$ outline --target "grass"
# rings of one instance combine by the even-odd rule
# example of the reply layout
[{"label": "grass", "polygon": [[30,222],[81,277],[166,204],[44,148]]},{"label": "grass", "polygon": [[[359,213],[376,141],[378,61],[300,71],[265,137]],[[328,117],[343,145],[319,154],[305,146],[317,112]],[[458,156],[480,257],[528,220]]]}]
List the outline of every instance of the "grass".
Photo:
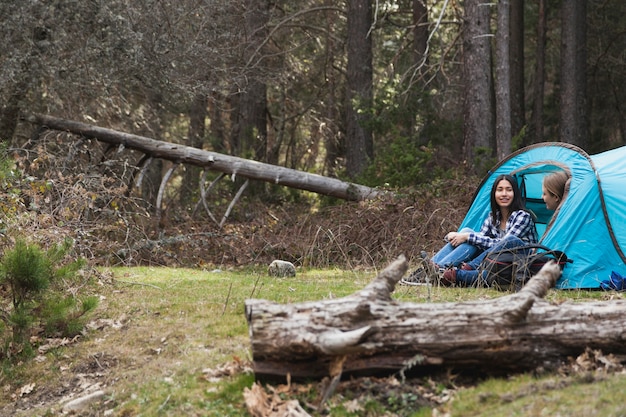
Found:
[{"label": "grass", "polygon": [[609,375],[602,377],[588,375],[584,377],[574,377],[566,378],[561,376],[547,375],[538,378],[525,374],[506,380],[490,380],[470,389],[461,390],[451,407],[452,415],[463,416],[482,416],[505,417],[522,416],[526,417],[553,416],[586,416],[593,417],[626,416],[626,407],[624,389],[626,389],[626,378],[623,374]]},{"label": "grass", "polygon": [[[299,272],[296,278],[271,278],[264,270],[208,271],[188,269],[138,267],[102,270],[99,278],[88,290],[101,298],[90,330],[80,340],[50,350],[34,360],[11,366],[4,362],[0,379],[0,416],[43,416],[60,414],[62,400],[88,390],[105,389],[106,399],[91,407],[88,415],[137,416],[247,416],[241,392],[254,382],[253,374],[244,372],[250,357],[247,325],[244,315],[244,300],[251,298],[268,299],[282,304],[342,297],[361,289],[375,277],[377,271],[308,270]],[[455,391],[455,399],[438,408],[452,416],[595,416],[626,416],[626,376],[618,374],[587,377],[551,375],[539,376],[521,375],[508,379],[495,379]],[[384,402],[372,396],[361,402],[356,412],[350,409],[350,393],[336,394],[329,402],[332,416],[382,415],[423,416],[432,415],[432,408],[415,406],[409,394],[389,394]],[[393,296],[402,301],[425,302],[463,301],[499,297],[503,293],[482,289],[456,289],[413,287],[398,287]],[[552,292],[547,296],[553,302],[594,300],[620,294],[595,292]],[[301,390],[301,403],[312,401],[317,385],[311,384],[311,391]]]}]

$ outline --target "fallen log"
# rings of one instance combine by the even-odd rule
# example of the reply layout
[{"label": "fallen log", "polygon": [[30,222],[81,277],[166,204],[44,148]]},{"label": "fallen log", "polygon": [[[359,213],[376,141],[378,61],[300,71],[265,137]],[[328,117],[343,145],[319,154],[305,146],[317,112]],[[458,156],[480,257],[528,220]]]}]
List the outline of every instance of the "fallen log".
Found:
[{"label": "fallen log", "polygon": [[400,302],[390,297],[396,284],[407,271],[407,263],[403,255],[385,269],[364,289],[344,298],[284,305],[254,298],[246,301],[245,312],[249,327],[254,369],[257,379],[303,379],[342,375],[377,375],[427,367],[477,368],[487,373],[499,373],[534,369],[538,367],[552,368],[570,357],[576,357],[588,348],[602,350],[605,354],[626,355],[626,300],[552,304],[542,299],[560,276],[560,267],[549,263],[519,291],[492,300],[451,303],[422,303]]},{"label": "fallen log", "polygon": [[365,186],[315,174],[288,168],[186,146],[104,128],[83,123],[45,115],[33,114],[25,118],[30,122],[50,129],[68,132],[105,143],[139,151],[153,158],[158,158],[196,166],[230,175],[262,181],[308,191],[352,201],[360,201],[374,198],[381,194],[378,190]]}]

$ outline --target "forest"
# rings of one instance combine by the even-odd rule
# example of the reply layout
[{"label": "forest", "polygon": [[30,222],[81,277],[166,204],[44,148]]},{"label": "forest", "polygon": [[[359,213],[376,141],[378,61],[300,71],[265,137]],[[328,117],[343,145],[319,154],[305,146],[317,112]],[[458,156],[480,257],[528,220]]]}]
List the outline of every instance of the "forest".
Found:
[{"label": "forest", "polygon": [[[625,138],[624,90],[626,37],[622,0],[523,1],[507,0],[489,3],[478,0],[455,1],[397,0],[383,2],[314,0],[306,1],[140,0],[21,2],[2,0],[0,6],[3,43],[0,47],[0,138],[6,150],[3,211],[7,218],[17,211],[45,214],[45,219],[23,221],[37,224],[74,225],[73,235],[97,233],[97,240],[122,241],[125,247],[103,263],[146,262],[144,257],[127,255],[148,246],[170,226],[169,237],[193,233],[182,228],[198,221],[200,237],[219,229],[226,211],[231,225],[256,218],[254,206],[271,207],[293,204],[306,213],[335,203],[331,199],[266,183],[248,183],[242,175],[229,177],[188,165],[173,170],[171,162],[155,158],[136,181],[142,154],[109,147],[95,140],[33,124],[32,115],[50,116],[334,178],[411,195],[417,189],[431,200],[433,195],[449,194],[466,182],[465,191],[497,161],[522,146],[547,140],[576,144],[591,154],[623,145]],[[274,255],[302,259],[302,254],[278,250]],[[168,175],[167,191],[160,187]]]},{"label": "forest", "polygon": [[[594,154],[626,144],[626,3],[622,0],[385,0],[19,0],[0,0],[0,306],[1,416],[31,415],[37,409],[49,416],[54,408],[74,414],[75,399],[94,401],[88,415],[240,415],[254,378],[249,372],[250,343],[261,366],[264,339],[252,311],[261,301],[248,301],[245,318],[243,300],[271,298],[296,307],[314,297],[340,309],[337,317],[376,317],[366,296],[374,285],[388,299],[398,279],[426,253],[440,248],[444,234],[459,227],[481,179],[497,162],[518,149],[540,142],[566,142]],[[522,329],[507,311],[516,299],[569,319],[553,335],[502,340],[529,360],[571,343],[562,367],[547,376],[542,365],[535,372],[546,379],[512,382],[501,379],[478,386],[474,410],[492,415],[511,415],[515,401],[531,401],[514,407],[541,415],[571,402],[582,416],[623,413],[623,358],[609,354],[614,342],[622,352],[623,293],[546,291],[551,281],[545,280],[545,303],[530,292],[505,296],[493,290],[398,286],[393,295],[400,301],[428,303],[419,319],[442,324],[431,332],[441,359],[471,360],[472,338],[493,334],[508,335],[492,312],[503,311],[504,323]],[[362,415],[373,391],[382,415],[413,415],[447,408],[458,389],[477,382],[451,372],[405,384],[395,379],[340,380],[344,359],[330,365],[331,384],[278,386],[274,400],[297,392],[308,409],[328,416],[327,410],[346,408],[346,415]],[[462,325],[448,302],[485,307],[475,327]],[[268,277],[267,265],[278,258],[298,267],[298,281]],[[420,363],[413,341],[401,347],[403,369]],[[348,184],[339,193],[302,184],[313,178],[323,184]],[[612,309],[607,317],[584,310],[590,298],[595,308]],[[383,317],[410,324],[402,308]],[[580,353],[587,341],[577,335],[608,343]],[[373,326],[359,335],[383,339]],[[584,328],[581,316],[601,321]],[[297,321],[292,326],[300,337],[306,327]],[[286,364],[284,351],[278,350],[276,364]],[[352,292],[365,301],[354,309]],[[357,392],[351,401],[342,400],[347,390]],[[488,350],[485,364],[498,368]],[[270,346],[281,339],[267,332]],[[457,353],[470,344],[469,356]],[[502,413],[490,413],[495,402]],[[405,334],[421,335],[421,327]]]}]

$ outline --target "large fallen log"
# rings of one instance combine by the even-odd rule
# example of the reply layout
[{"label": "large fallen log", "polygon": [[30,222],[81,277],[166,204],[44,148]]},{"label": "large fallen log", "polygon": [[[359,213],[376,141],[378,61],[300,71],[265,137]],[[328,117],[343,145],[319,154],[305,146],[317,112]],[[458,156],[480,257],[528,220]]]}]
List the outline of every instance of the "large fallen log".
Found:
[{"label": "large fallen log", "polygon": [[45,115],[30,115],[26,119],[30,122],[50,129],[69,132],[87,138],[94,139],[106,143],[140,151],[149,156],[192,165],[227,174],[233,176],[263,181],[317,193],[347,200],[358,201],[369,199],[379,195],[379,191],[369,187],[332,178],[284,167],[218,153],[173,143],[160,141],[150,138],[122,132],[78,122]]},{"label": "large fallen log", "polygon": [[508,294],[494,300],[451,303],[416,303],[395,301],[391,296],[396,284],[407,270],[406,260],[401,257],[384,270],[364,289],[352,295],[338,299],[282,305],[264,300],[252,299],[245,302],[245,313],[248,321],[255,374],[258,379],[272,379],[290,377],[296,379],[343,375],[377,375],[429,366],[479,369],[489,374],[557,366],[569,357],[574,357],[584,352],[587,347],[618,355],[626,354],[626,300],[552,304],[542,299],[560,276],[560,268],[554,264],[548,264],[517,293]]}]

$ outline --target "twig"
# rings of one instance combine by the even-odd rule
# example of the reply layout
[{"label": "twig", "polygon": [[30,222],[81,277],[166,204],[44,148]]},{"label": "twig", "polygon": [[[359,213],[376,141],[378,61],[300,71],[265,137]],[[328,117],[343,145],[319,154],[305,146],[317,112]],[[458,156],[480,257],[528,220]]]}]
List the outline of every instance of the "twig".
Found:
[{"label": "twig", "polygon": [[158,191],[156,205],[156,209],[157,219],[161,220],[162,212],[162,201],[165,190],[166,185],[173,173],[180,164],[181,163],[179,163],[172,165],[163,177]]},{"label": "twig", "polygon": [[157,289],[162,290],[162,288],[152,284],[143,283],[128,281],[123,280],[115,279],[115,281],[128,284],[135,285],[147,286],[152,287]]},{"label": "twig", "polygon": [[169,394],[167,398],[165,400],[159,407],[158,409],[159,411],[163,409],[163,408],[167,403],[169,400],[171,396],[171,394]]},{"label": "twig", "polygon": [[254,286],[250,295],[250,298],[253,298],[255,291],[256,291],[257,285],[259,281],[261,276],[259,275],[256,280]]},{"label": "twig", "polygon": [[222,317],[224,315],[228,304],[232,289],[232,283],[231,281],[229,288],[229,289],[226,300],[224,304],[224,308],[222,313]]},{"label": "twig", "polygon": [[[220,229],[222,228],[230,213],[232,209],[239,199],[247,187],[249,183],[249,179],[246,179],[244,183],[240,188],[226,210],[219,225]],[[234,174],[233,177],[234,179]]]}]

